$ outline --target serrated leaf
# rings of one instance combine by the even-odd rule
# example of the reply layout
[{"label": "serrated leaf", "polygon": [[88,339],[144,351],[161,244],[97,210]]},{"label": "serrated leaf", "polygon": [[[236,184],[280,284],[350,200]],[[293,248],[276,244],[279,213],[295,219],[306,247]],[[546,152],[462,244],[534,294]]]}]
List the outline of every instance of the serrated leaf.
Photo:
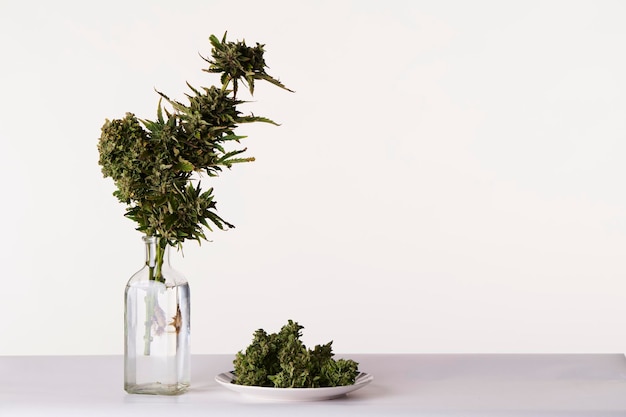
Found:
[{"label": "serrated leaf", "polygon": [[249,162],[253,162],[255,161],[255,157],[251,157],[247,158],[234,158],[223,161],[222,164],[230,168],[233,164]]},{"label": "serrated leaf", "polygon": [[241,123],[249,123],[260,122],[272,124],[277,126],[281,126],[279,124],[270,119],[265,117],[255,116],[242,116],[237,120]]}]

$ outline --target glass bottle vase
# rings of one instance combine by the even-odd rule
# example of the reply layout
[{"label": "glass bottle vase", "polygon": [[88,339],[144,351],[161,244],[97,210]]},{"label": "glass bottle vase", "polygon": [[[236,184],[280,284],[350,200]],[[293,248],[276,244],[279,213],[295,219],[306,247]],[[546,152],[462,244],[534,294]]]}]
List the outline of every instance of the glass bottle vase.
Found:
[{"label": "glass bottle vase", "polygon": [[125,350],[124,365],[125,377],[124,388],[128,393],[141,394],[177,395],[186,391],[190,384],[190,296],[188,283],[184,277],[169,265],[169,245],[159,237],[143,237],[146,247],[146,265],[131,277],[127,284],[125,292]]}]

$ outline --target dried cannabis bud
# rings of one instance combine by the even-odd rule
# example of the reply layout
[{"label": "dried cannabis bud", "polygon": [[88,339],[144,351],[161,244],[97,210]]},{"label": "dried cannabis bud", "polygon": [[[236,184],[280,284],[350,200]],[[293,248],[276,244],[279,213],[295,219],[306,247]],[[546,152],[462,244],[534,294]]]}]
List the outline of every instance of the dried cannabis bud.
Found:
[{"label": "dried cannabis bud", "polygon": [[254,334],[252,343],[246,348],[245,352],[238,352],[234,361],[234,372],[236,377],[233,383],[244,385],[284,388],[311,388],[340,386],[353,384],[358,374],[358,363],[352,360],[344,359],[334,360],[331,346],[332,341],[324,345],[316,345],[313,350],[307,349],[300,339],[304,327],[289,319],[287,324],[281,328],[280,332],[269,334],[262,329],[257,330]]}]

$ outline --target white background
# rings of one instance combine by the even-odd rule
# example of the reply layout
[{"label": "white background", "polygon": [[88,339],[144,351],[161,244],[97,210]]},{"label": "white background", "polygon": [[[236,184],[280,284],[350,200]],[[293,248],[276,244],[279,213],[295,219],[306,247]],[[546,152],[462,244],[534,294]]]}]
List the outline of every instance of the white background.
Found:
[{"label": "white background", "polygon": [[123,350],[123,292],[126,281],[143,263],[143,242],[114,196],[112,181],[101,176],[96,145],[104,119],[121,118],[127,110],[143,118],[154,118],[158,98],[154,88],[182,101],[187,81],[196,86],[215,84],[198,54],[209,55],[209,34],[266,44],[268,71],[296,91],[295,95],[261,83],[246,110],[278,120],[283,126],[255,125],[242,128],[253,163],[235,167],[213,183],[220,214],[238,228],[211,234],[212,243],[188,243],[173,265],[188,277],[192,290],[192,341],[194,353],[233,353],[245,347],[257,327],[276,332],[289,317],[303,324],[307,345],[333,340],[336,352],[623,352],[626,347],[626,53],[625,1],[178,1],[0,1],[0,223],[1,227],[0,354],[120,354]]}]

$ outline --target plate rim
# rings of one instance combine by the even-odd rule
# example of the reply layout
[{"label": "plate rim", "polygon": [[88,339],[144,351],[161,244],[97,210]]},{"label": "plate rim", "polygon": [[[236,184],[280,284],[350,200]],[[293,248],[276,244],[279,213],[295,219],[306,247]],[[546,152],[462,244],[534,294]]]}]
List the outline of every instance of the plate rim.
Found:
[{"label": "plate rim", "polygon": [[270,400],[289,401],[311,401],[331,399],[337,398],[359,389],[373,381],[373,375],[363,372],[359,372],[355,380],[354,384],[332,387],[304,388],[281,388],[232,384],[235,376],[233,371],[228,371],[216,375],[215,380],[221,385],[228,389],[242,394]]}]

